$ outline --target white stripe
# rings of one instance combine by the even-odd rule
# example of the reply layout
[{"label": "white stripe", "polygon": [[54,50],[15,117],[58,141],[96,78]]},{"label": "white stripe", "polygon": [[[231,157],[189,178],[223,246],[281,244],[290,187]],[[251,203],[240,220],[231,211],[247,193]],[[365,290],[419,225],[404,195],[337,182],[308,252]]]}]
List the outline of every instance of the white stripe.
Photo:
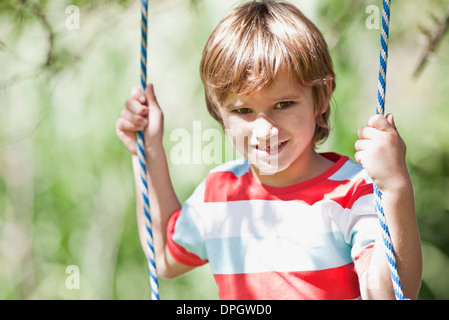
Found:
[{"label": "white stripe", "polygon": [[204,203],[204,212],[208,214],[202,214],[200,218],[204,229],[204,235],[205,239],[216,238],[223,238],[245,236],[251,236],[274,237],[280,236],[306,239],[312,235],[333,232],[332,225],[327,213],[336,210],[342,211],[342,207],[333,201],[329,200],[325,200],[317,203],[312,206],[296,201],[254,200],[238,201]]}]

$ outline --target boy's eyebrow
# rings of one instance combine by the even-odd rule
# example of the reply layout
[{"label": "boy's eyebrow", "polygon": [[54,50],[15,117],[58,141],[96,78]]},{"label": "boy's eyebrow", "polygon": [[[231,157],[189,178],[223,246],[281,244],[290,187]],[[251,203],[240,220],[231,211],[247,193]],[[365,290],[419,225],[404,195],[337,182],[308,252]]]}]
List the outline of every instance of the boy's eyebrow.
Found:
[{"label": "boy's eyebrow", "polygon": [[288,95],[282,96],[273,100],[278,101],[284,101],[297,100],[301,98],[302,97],[302,93],[301,95],[295,94],[293,95]]},{"label": "boy's eyebrow", "polygon": [[241,108],[244,104],[240,102],[237,102],[235,103],[232,102],[228,104],[223,107],[228,110],[235,108]]}]

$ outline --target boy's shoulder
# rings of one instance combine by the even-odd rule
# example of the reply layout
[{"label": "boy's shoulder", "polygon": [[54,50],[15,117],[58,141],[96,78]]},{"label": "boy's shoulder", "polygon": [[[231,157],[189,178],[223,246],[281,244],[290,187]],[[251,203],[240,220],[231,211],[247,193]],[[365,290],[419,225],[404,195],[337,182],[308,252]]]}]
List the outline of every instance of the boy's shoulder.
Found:
[{"label": "boy's shoulder", "polygon": [[372,184],[372,181],[365,170],[362,165],[353,161],[353,160],[346,156],[335,153],[326,153],[322,155],[328,158],[334,159],[335,163],[333,167],[330,170],[334,171],[327,179],[334,181],[354,181],[362,179],[368,184]]},{"label": "boy's shoulder", "polygon": [[249,172],[250,168],[250,165],[247,159],[241,158],[243,159],[238,159],[227,162],[220,165],[209,171],[209,175],[219,173],[227,172],[232,173],[235,177],[239,177],[243,175],[248,172]]},{"label": "boy's shoulder", "polygon": [[248,160],[243,158],[241,159],[233,160],[219,165],[209,171],[204,179],[197,187],[191,197],[193,199],[197,199],[204,201],[208,198],[208,194],[214,193],[215,194],[224,194],[227,190],[227,186],[236,184],[241,180],[246,173],[250,172],[250,166]]}]

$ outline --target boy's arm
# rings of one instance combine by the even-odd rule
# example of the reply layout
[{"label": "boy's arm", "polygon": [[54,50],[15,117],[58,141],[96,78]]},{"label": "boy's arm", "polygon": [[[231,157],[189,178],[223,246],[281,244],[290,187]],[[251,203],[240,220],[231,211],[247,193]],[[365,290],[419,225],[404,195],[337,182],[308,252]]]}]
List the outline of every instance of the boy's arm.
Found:
[{"label": "boy's arm", "polygon": [[153,86],[151,84],[146,88],[144,94],[139,88],[131,88],[131,96],[126,103],[126,108],[122,110],[121,116],[116,122],[116,132],[119,138],[132,154],[132,159],[136,191],[137,221],[140,240],[145,253],[147,245],[145,237],[146,231],[142,196],[141,191],[140,164],[137,156],[136,131],[143,131],[145,136],[145,149],[150,210],[152,222],[153,244],[155,251],[155,257],[158,275],[163,278],[173,278],[186,272],[193,268],[175,261],[167,247],[167,224],[172,213],[181,208],[170,179],[166,155],[162,145],[163,127],[163,114],[155,98]]},{"label": "boy's arm", "polygon": [[[169,175],[165,153],[161,145],[161,151],[152,150],[153,152],[146,154],[147,161],[148,183],[150,210],[152,225],[153,243],[158,276],[167,279],[174,278],[194,268],[183,264],[175,260],[168,249],[167,242],[167,225],[172,213],[181,208],[181,206],[175,194]],[[136,192],[136,206],[138,230],[141,244],[145,254],[147,249],[145,219],[143,207],[143,199],[140,190],[141,189],[140,182],[139,161],[137,156],[133,154],[132,159]]]},{"label": "boy's arm", "polygon": [[[363,165],[374,182],[382,193],[382,203],[390,233],[404,295],[407,298],[416,299],[418,294],[421,280],[422,264],[421,246],[415,212],[413,188],[405,161],[406,146],[404,142],[400,137],[395,126],[393,117],[389,114],[386,118],[382,116],[374,116],[368,122],[368,126],[359,130],[359,138],[357,142],[355,159]],[[361,291],[363,299],[394,299],[394,294],[383,242],[380,234],[375,244],[373,253],[368,270],[365,274],[366,278],[361,280]]]},{"label": "boy's arm", "polygon": [[[394,250],[397,265],[403,291],[405,297],[411,299],[416,299],[420,287],[422,267],[421,247],[420,242],[414,207],[414,198],[411,183],[404,182],[402,186],[398,185],[398,189],[384,192],[382,196],[382,202]],[[365,299],[394,299],[395,297],[383,242],[380,232],[379,236],[376,240],[373,253],[368,271],[366,274],[365,284],[362,288],[362,297]]]}]

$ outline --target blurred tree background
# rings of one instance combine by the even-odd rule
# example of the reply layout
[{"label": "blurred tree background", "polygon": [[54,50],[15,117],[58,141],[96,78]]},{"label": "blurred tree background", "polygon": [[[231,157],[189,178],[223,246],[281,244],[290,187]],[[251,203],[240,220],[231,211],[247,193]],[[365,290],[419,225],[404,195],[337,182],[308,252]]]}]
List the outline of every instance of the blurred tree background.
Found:
[{"label": "blurred tree background", "polygon": [[[146,262],[138,239],[135,215],[135,199],[130,156],[115,136],[115,124],[131,87],[139,84],[140,34],[140,1],[120,0],[37,1],[31,0],[0,0],[0,299],[146,299],[150,297]],[[408,146],[407,160],[415,188],[417,212],[423,246],[424,268],[420,299],[449,299],[449,127],[446,123],[449,119],[449,38],[446,31],[449,19],[448,2],[443,0],[393,1],[387,95],[387,111],[395,114],[397,125]],[[210,33],[222,17],[237,4],[236,0],[152,0],[149,11],[149,76],[165,114],[164,144],[168,153],[177,142],[170,138],[170,133],[182,127],[193,134],[193,121],[200,121],[202,131],[219,127],[207,114],[198,70],[202,49]],[[357,130],[374,112],[376,103],[379,41],[380,0],[291,0],[319,26],[329,44],[337,73],[337,89],[334,95],[333,132],[330,139],[320,147],[320,151],[331,150],[353,156]],[[160,280],[161,299],[217,299],[217,290],[207,265],[175,280]],[[181,201],[185,200],[214,164],[177,164],[169,162],[173,183]],[[78,268],[80,277],[79,288],[71,288],[71,266]],[[79,8],[79,26],[73,23]]]}]

